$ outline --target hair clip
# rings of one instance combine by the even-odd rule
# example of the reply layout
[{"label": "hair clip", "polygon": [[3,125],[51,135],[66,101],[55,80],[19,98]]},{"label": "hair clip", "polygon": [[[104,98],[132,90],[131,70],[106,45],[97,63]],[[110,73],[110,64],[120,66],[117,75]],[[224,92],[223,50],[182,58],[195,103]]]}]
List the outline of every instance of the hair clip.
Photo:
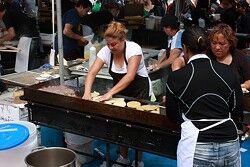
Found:
[{"label": "hair clip", "polygon": [[200,36],[197,41],[199,43],[202,38],[202,36]]}]

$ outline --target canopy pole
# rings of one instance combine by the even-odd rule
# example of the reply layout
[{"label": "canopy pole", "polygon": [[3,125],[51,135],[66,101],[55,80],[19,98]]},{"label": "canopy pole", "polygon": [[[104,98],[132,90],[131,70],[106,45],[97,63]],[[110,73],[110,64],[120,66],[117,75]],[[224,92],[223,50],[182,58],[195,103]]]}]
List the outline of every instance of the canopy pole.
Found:
[{"label": "canopy pole", "polygon": [[55,0],[52,0],[52,38],[53,36],[52,41],[52,49],[55,49]]},{"label": "canopy pole", "polygon": [[63,85],[64,83],[64,72],[63,55],[64,55],[63,52],[63,48],[62,31],[62,24],[61,7],[61,0],[56,0],[57,17],[57,29],[58,35],[57,33],[58,39],[58,43],[59,59],[59,69],[60,81],[60,85]]}]

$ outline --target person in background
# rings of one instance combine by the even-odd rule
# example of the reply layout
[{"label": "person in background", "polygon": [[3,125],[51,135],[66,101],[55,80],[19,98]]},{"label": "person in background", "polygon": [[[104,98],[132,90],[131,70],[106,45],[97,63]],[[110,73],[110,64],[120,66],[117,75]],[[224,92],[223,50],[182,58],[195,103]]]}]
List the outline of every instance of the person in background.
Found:
[{"label": "person in background", "polygon": [[[152,65],[151,65],[150,69],[151,67],[153,71],[162,70],[162,85],[165,85],[167,77],[171,70],[169,68],[176,58],[180,57],[182,52],[181,38],[182,34],[182,30],[180,30],[179,25],[178,19],[176,16],[169,14],[167,14],[162,18],[161,23],[164,31],[168,37],[168,45],[166,49],[163,53],[158,59],[157,63]],[[162,102],[166,101],[165,100],[165,89],[163,93]]]},{"label": "person in background", "polygon": [[27,37],[32,38],[29,53],[29,59],[28,70],[31,70],[40,67],[44,62],[44,57],[39,56],[40,50],[40,45],[39,32],[36,17],[35,15],[29,15],[25,13],[24,8],[24,4],[20,2],[22,1],[16,0],[5,0],[7,1],[2,1],[0,5],[0,19],[2,19],[5,25],[7,33],[0,38],[0,44],[3,44],[5,41],[18,40],[22,37]]},{"label": "person in background", "polygon": [[[108,45],[104,47],[98,52],[97,57],[94,63],[90,68],[85,81],[85,88],[84,92],[83,99],[87,100],[91,100],[91,96],[92,86],[95,78],[98,72],[99,72],[105,63],[108,67],[109,73],[113,79],[113,87],[105,94],[99,97],[98,101],[105,101],[110,99],[117,94],[130,97],[149,100],[152,93],[151,86],[151,82],[146,69],[144,61],[143,56],[142,48],[136,43],[126,40],[126,36],[127,30],[124,25],[118,22],[113,22],[108,25],[108,27],[104,33],[104,37]],[[116,162],[127,164],[129,164],[128,153],[128,148],[120,146],[120,155]],[[141,154],[140,152],[138,159],[139,161],[137,166],[142,167],[145,165],[141,160]],[[118,167],[119,165],[114,164],[113,167]],[[133,161],[133,165],[135,165]]]},{"label": "person in background", "polygon": [[94,30],[98,29],[99,27],[100,26],[109,24],[112,21],[114,21],[119,18],[118,17],[120,12],[120,8],[119,4],[115,2],[111,2],[111,3],[102,4],[102,7],[100,11],[91,13],[92,14],[87,15],[83,17],[82,21],[84,24],[89,26]]},{"label": "person in background", "polygon": [[[88,14],[92,7],[92,3],[88,0],[80,0],[76,2],[75,8],[71,9],[64,14],[62,19],[63,35],[63,47],[64,57],[66,61],[74,60],[78,58],[83,58],[84,51],[85,50],[79,46],[82,45],[87,45],[89,41],[86,40],[81,34],[80,29],[81,17],[82,17]],[[58,44],[57,37],[56,35],[55,45],[56,55],[58,52]]]},{"label": "person in background", "polygon": [[213,28],[209,33],[210,46],[210,50],[208,51],[208,55],[213,59],[219,62],[230,66],[237,75],[242,88],[249,89],[250,89],[250,63],[247,59],[246,55],[242,52],[236,49],[237,39],[235,33],[229,25],[223,24],[218,24],[218,25],[213,27]]},{"label": "person in background", "polygon": [[[237,3],[237,11],[238,15],[239,15],[237,20],[236,31],[237,33],[241,33],[250,34],[250,10],[249,4],[244,0],[242,0]],[[240,38],[238,39],[237,48],[240,49],[244,49],[249,47],[248,44],[250,43],[250,39]]]},{"label": "person in background", "polygon": [[182,30],[180,30],[179,26],[180,24],[177,17],[173,15],[169,14],[168,14],[162,18],[161,23],[164,31],[168,37],[169,38],[168,43],[168,45],[166,51],[162,54],[157,63],[157,64],[154,65],[154,69],[157,70],[170,66],[176,58],[180,56],[182,52],[182,47],[181,42]]},{"label": "person in background", "polygon": [[215,12],[219,6],[219,2],[218,4],[217,0],[210,0],[209,9],[209,11],[212,15],[212,13],[216,13]]},{"label": "person in background", "polygon": [[148,17],[152,14],[154,6],[155,6],[152,2],[151,0],[143,0],[144,9],[143,12],[143,17]]},{"label": "person in background", "polygon": [[215,12],[215,14],[220,14],[220,19],[221,23],[223,23],[228,24],[235,32],[236,28],[237,13],[236,10],[236,4],[235,0],[221,0],[221,2],[219,6]]},{"label": "person in background", "polygon": [[177,151],[177,166],[180,167],[207,166],[226,167],[233,166],[240,167],[240,149],[236,125],[231,118],[231,115],[242,115],[242,106],[243,96],[237,76],[230,67],[212,60],[205,54],[203,54],[207,48],[207,37],[205,31],[199,27],[191,27],[184,31],[182,37],[183,51],[188,60],[187,65],[182,68],[171,73],[168,78],[166,86],[167,90],[166,97],[167,95],[166,107],[168,110],[167,114],[170,119],[178,121],[181,123],[181,138],[178,144]]},{"label": "person in background", "polygon": [[88,26],[92,28],[93,32],[95,33],[94,40],[96,41],[98,40],[99,42],[103,41],[103,34],[105,30],[107,25],[113,21],[118,21],[123,22],[125,21],[122,21],[122,17],[120,14],[121,6],[116,2],[108,2],[110,3],[102,4],[101,9],[101,10],[97,12],[93,12],[90,14],[83,17],[82,22],[83,24]]},{"label": "person in background", "polygon": [[75,4],[75,1],[73,0],[64,0],[62,4],[61,2],[61,10],[62,14],[61,12],[62,16],[68,11],[73,8],[74,8]]},{"label": "person in background", "polygon": [[[250,63],[247,58],[245,54],[237,49],[236,50],[237,39],[235,33],[230,26],[222,23],[215,26],[214,26],[212,30],[209,32],[210,47],[207,51],[207,53],[211,58],[212,59],[224,64],[229,65],[237,75],[242,88],[243,89],[250,89]],[[174,71],[179,69],[185,66],[186,62],[185,60],[185,56],[176,59],[172,65],[172,70]]]}]

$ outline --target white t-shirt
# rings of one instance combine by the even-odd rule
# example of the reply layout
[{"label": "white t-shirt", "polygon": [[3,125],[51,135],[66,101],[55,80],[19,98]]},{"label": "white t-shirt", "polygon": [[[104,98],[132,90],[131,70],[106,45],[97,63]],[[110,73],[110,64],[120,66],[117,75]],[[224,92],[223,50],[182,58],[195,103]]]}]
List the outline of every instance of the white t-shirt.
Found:
[{"label": "white t-shirt", "polygon": [[[148,74],[144,61],[143,53],[141,48],[137,43],[130,41],[126,41],[126,59],[128,63],[129,58],[133,57],[131,56],[141,55],[141,59],[139,67],[137,71],[137,74],[140,76],[144,77],[148,77]],[[110,66],[111,52],[107,45],[106,47],[105,45],[97,54],[97,57],[101,59],[108,67],[109,68]],[[125,60],[122,68],[116,68],[113,60],[113,63],[111,71],[117,73],[121,74],[126,73],[127,73],[127,66],[125,62]]]},{"label": "white t-shirt", "polygon": [[[144,59],[142,49],[137,43],[130,41],[125,41],[126,43],[126,47],[125,56],[128,63],[129,58],[130,58],[134,56],[141,55],[141,59],[139,67],[137,71],[137,74],[140,76],[144,77],[148,77],[149,82],[149,96],[153,95],[152,94],[152,87],[150,77],[149,79],[148,74],[144,61]],[[108,67],[109,68],[110,66],[111,52],[108,46],[104,46],[97,54],[97,57],[101,59]],[[111,70],[112,72],[122,74],[127,73],[127,66],[125,60],[122,68],[116,68],[114,62],[114,60],[112,66]]]}]

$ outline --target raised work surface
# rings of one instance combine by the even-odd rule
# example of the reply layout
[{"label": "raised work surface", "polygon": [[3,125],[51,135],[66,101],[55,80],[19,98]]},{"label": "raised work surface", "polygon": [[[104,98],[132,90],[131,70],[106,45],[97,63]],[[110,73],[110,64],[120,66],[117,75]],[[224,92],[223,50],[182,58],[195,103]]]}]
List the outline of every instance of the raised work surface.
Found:
[{"label": "raised work surface", "polygon": [[[58,85],[58,80],[49,81],[35,85],[24,88],[24,99],[28,101],[40,103],[49,105],[75,111],[76,112],[81,112],[93,114],[125,121],[126,122],[132,122],[138,124],[143,124],[144,126],[153,127],[166,130],[170,130],[170,131],[178,129],[176,124],[170,121],[166,116],[167,115],[154,114],[143,111],[136,110],[131,108],[114,106],[97,102],[85,100],[82,99],[81,96],[77,97],[67,96],[61,94],[57,94],[40,90],[38,89],[45,86],[54,85]],[[145,103],[145,100],[140,102]]]}]

